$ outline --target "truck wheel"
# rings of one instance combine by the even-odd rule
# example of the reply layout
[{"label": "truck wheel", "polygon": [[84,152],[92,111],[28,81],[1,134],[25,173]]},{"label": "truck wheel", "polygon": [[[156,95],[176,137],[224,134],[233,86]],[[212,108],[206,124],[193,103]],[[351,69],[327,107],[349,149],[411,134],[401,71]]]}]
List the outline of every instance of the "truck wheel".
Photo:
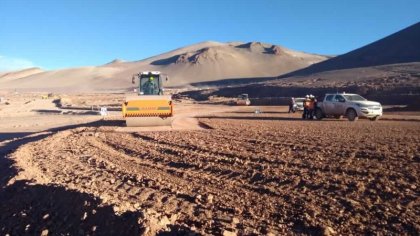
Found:
[{"label": "truck wheel", "polygon": [[317,110],[316,108],[315,116],[317,120],[322,120],[324,118],[322,110],[319,108]]},{"label": "truck wheel", "polygon": [[375,117],[369,118],[369,120],[374,121],[380,120],[378,119],[381,117],[377,116]]},{"label": "truck wheel", "polygon": [[347,117],[349,121],[357,121],[358,119],[358,117],[356,111],[353,109],[349,109],[346,114]]}]

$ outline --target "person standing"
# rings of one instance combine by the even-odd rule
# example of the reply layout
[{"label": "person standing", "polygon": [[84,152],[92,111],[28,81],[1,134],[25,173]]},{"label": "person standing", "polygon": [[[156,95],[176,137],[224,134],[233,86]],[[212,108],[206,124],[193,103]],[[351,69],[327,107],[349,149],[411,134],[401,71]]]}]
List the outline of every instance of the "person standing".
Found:
[{"label": "person standing", "polygon": [[295,105],[296,105],[294,97],[291,97],[290,101],[289,102],[289,109],[288,113],[293,112],[294,114],[295,110]]},{"label": "person standing", "polygon": [[310,96],[309,94],[308,107],[308,113],[307,118],[312,119],[313,119],[314,115],[315,105],[315,97],[311,94]]},{"label": "person standing", "polygon": [[308,117],[308,113],[309,99],[309,95],[307,95],[306,94],[305,99],[303,102],[303,106],[304,108],[302,116],[302,119],[307,119]]}]

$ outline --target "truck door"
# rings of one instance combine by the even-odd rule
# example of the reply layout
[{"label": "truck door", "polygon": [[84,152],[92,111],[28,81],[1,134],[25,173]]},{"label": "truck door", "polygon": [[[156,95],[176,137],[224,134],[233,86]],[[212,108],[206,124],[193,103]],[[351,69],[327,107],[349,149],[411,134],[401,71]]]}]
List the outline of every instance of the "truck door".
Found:
[{"label": "truck door", "polygon": [[334,105],[333,101],[334,95],[327,95],[323,104],[324,104],[324,108],[323,106],[324,112],[326,114],[331,114],[331,111],[332,113],[334,109]]},{"label": "truck door", "polygon": [[345,114],[346,104],[345,98],[341,95],[335,95],[334,100],[334,114],[339,115],[343,115]]}]

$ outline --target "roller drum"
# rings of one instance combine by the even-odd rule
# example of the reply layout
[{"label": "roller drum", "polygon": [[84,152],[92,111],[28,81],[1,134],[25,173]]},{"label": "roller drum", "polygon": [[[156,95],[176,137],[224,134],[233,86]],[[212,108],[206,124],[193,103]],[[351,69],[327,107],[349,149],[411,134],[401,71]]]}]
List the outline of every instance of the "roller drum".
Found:
[{"label": "roller drum", "polygon": [[172,124],[172,117],[162,117],[164,118],[158,117],[126,117],[126,126],[129,127],[143,127],[162,126],[171,126]]}]

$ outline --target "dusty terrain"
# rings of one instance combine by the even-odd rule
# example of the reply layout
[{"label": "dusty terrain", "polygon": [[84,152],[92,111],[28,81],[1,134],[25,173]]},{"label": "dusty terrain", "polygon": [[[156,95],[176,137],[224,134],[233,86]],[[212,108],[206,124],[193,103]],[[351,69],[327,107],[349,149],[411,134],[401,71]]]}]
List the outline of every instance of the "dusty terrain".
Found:
[{"label": "dusty terrain", "polygon": [[[388,114],[385,119],[399,117],[400,121],[381,120],[377,122],[363,120],[353,123],[344,120],[301,121],[298,114],[288,114],[285,107],[234,107],[196,103],[183,101],[177,103],[177,124],[172,128],[155,131],[124,128],[118,111],[113,111],[104,119],[85,110],[94,101],[99,105],[116,106],[123,95],[58,95],[63,104],[72,105],[72,109],[58,108],[56,98],[41,100],[37,94],[9,96],[9,105],[0,104],[0,202],[0,234],[78,234],[82,235],[105,234],[175,234],[195,233],[207,235],[294,234],[396,234],[417,235],[420,230],[419,174],[420,164],[420,125],[418,112],[410,112],[410,121],[404,121],[405,113]],[[258,108],[262,113],[253,113]]]},{"label": "dusty terrain", "polygon": [[207,89],[185,91],[183,94],[200,100],[206,100],[213,96],[225,97],[234,96],[239,94],[246,93],[252,98],[287,97],[302,97],[306,94],[312,94],[321,99],[325,93],[343,92],[360,94],[368,99],[377,101],[384,105],[402,105],[407,106],[412,110],[420,110],[420,106],[417,101],[420,99],[420,62],[386,65],[329,71],[316,73],[306,76],[294,76],[286,78],[279,78],[275,77],[239,80],[225,80],[200,84]]}]

